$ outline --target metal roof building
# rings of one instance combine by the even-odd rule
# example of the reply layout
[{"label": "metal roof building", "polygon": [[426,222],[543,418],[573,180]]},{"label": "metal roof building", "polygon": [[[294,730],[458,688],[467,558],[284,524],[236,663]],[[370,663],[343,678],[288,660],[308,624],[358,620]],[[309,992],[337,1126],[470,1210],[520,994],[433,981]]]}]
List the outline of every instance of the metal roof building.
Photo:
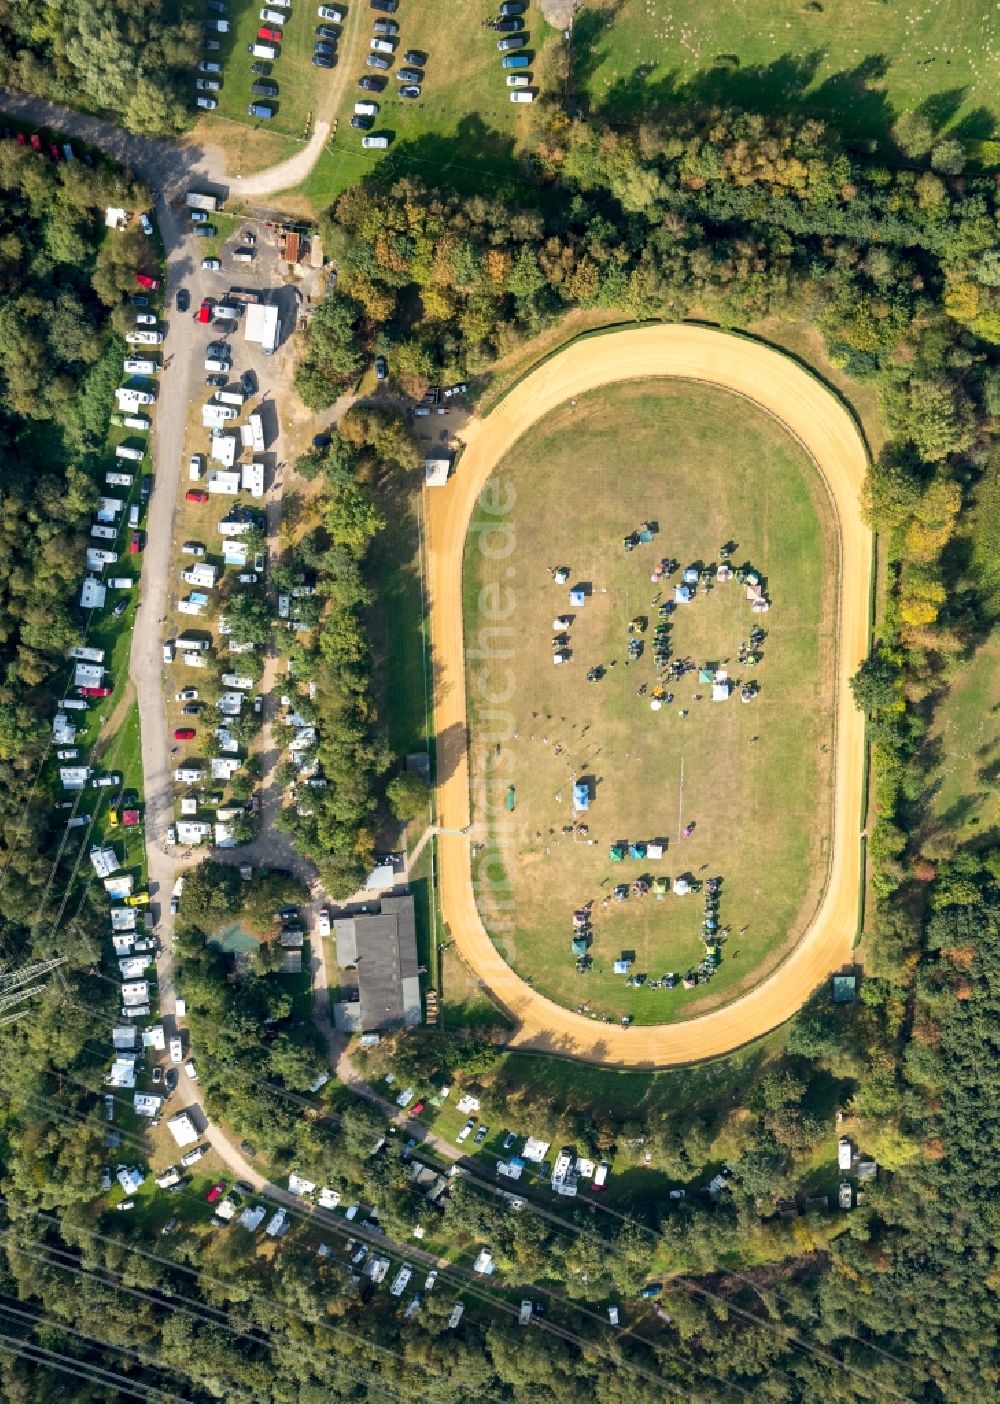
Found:
[{"label": "metal roof building", "polygon": [[335,1006],[335,1023],[343,1031],[370,1031],[415,1026],[421,1021],[421,1007],[413,898],[409,895],[382,898],[380,912],[337,919],[334,923],[338,965],[355,969],[359,997],[357,1001],[340,1001]]}]

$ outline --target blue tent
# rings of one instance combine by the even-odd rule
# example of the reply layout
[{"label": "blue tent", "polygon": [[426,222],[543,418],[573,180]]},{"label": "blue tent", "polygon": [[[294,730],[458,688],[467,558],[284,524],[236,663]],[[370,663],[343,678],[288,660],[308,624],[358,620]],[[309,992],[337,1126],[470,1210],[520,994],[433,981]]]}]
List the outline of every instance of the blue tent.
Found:
[{"label": "blue tent", "polygon": [[646,856],[646,844],[640,842],[636,843],[631,843],[629,849],[629,858],[637,860],[643,860]]},{"label": "blue tent", "polygon": [[571,943],[572,953],[577,956],[582,956],[586,953],[588,946],[588,939],[584,936],[573,936]]},{"label": "blue tent", "polygon": [[585,606],[586,597],[585,592],[581,589],[575,588],[570,590],[569,595],[569,602],[572,606],[581,607]]},{"label": "blue tent", "polygon": [[573,788],[573,809],[577,811],[585,811],[589,809],[590,799],[589,789],[586,783],[582,782],[575,782]]}]

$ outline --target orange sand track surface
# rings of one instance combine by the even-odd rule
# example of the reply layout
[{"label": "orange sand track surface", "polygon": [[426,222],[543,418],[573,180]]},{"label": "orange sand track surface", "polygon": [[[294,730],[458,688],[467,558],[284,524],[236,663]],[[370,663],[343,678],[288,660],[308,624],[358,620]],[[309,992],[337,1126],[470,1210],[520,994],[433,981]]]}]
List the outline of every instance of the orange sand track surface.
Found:
[{"label": "orange sand track surface", "polygon": [[517,1024],[513,1047],[552,1052],[610,1066],[661,1068],[725,1054],[779,1026],[797,1011],[822,981],[850,960],[858,916],[865,727],[849,693],[848,681],[867,652],[872,541],[858,508],[868,457],[863,438],[843,403],[797,363],[765,345],[705,327],[681,324],[638,327],[578,341],[535,370],[486,418],[470,425],[458,470],[446,488],[426,490],[429,595],[434,658],[439,823],[443,829],[463,830],[471,823],[462,606],[463,557],[468,527],[480,492],[496,466],[537,421],[568,399],[616,382],[668,375],[708,383],[744,396],[779,420],[813,457],[829,488],[838,513],[841,551],[833,851],[827,888],[816,917],[798,945],[770,977],[729,1005],[686,1022],[626,1029],[589,1019],[540,996],[509,967],[492,944],[479,915],[472,887],[469,838],[454,832],[438,836],[440,904],[443,920],[464,961]]}]

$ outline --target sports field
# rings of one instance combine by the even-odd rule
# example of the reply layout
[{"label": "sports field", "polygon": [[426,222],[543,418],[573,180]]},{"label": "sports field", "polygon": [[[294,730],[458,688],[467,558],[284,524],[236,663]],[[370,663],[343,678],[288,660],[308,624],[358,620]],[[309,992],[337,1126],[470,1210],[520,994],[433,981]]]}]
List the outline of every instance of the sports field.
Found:
[{"label": "sports field", "polygon": [[961,136],[989,137],[998,111],[997,81],[1000,76],[1000,11],[993,0],[912,0],[890,5],[871,0],[733,0],[721,5],[704,5],[691,0],[604,0],[580,11],[574,27],[574,78],[576,88],[594,108],[630,125],[646,112],[684,102],[729,103],[763,111],[810,111],[826,117],[848,136],[884,138],[897,112],[921,105],[941,127],[954,125]]},{"label": "sports field", "polygon": [[[707,1011],[761,979],[800,936],[820,901],[829,850],[837,545],[832,507],[814,466],[793,440],[765,414],[721,390],[661,380],[608,387],[555,411],[499,465],[493,480],[510,509],[504,518],[512,553],[496,559],[479,548],[488,514],[477,513],[466,557],[465,608],[468,659],[493,650],[510,699],[489,710],[470,687],[473,813],[478,833],[486,820],[483,781],[500,812],[491,831],[500,855],[493,890],[477,894],[487,927],[518,974],[558,1002],[653,1023]],[[758,680],[762,691],[754,702],[711,701],[712,686],[691,673],[671,688],[675,700],[654,712],[649,705],[656,674],[650,650],[660,602],[671,599],[679,574],[658,585],[648,578],[657,559],[711,563],[727,540],[738,544],[732,559],[760,570],[773,608],[756,616],[735,580],[698,594],[670,616],[672,656],[728,666],[732,681]],[[703,896],[637,895],[604,904],[618,884],[679,875],[722,878],[718,925],[731,927],[715,975],[695,989],[649,987],[669,971],[682,977],[703,959]],[[580,975],[570,948],[573,910],[593,901],[592,969]],[[609,861],[611,844],[665,840],[663,859]],[[592,799],[584,833],[569,833],[573,778],[586,780]],[[568,615],[571,662],[553,667],[553,619]],[[755,625],[767,632],[756,668],[740,667],[737,652]],[[629,620],[648,619],[641,660],[628,661]],[[646,519],[656,526],[654,540],[627,554],[620,543]],[[647,975],[647,984],[630,989],[611,963],[632,952],[631,974]],[[587,591],[584,607],[570,607],[567,587],[581,582]],[[481,609],[502,600],[505,634]],[[567,586],[555,585],[549,571],[558,564],[571,570]],[[607,670],[600,683],[587,683],[587,670],[599,664]],[[514,813],[495,802],[514,786]]]}]

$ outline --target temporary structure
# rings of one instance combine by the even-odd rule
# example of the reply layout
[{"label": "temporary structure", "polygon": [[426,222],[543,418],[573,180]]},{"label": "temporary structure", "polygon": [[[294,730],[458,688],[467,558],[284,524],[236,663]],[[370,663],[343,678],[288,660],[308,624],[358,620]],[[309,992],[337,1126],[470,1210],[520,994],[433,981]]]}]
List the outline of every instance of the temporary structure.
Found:
[{"label": "temporary structure", "polygon": [[674,895],[685,895],[691,892],[690,882],[684,877],[680,876],[674,879],[672,887]]},{"label": "temporary structure", "polygon": [[611,846],[609,853],[609,860],[616,863],[624,861],[626,851],[623,845],[616,844]]},{"label": "temporary structure", "polygon": [[583,589],[576,587],[569,590],[569,603],[573,606],[579,608],[583,607],[586,602],[586,595]]},{"label": "temporary structure", "polygon": [[579,811],[585,811],[589,809],[590,799],[589,786],[584,782],[575,782],[573,786],[573,809]]}]

